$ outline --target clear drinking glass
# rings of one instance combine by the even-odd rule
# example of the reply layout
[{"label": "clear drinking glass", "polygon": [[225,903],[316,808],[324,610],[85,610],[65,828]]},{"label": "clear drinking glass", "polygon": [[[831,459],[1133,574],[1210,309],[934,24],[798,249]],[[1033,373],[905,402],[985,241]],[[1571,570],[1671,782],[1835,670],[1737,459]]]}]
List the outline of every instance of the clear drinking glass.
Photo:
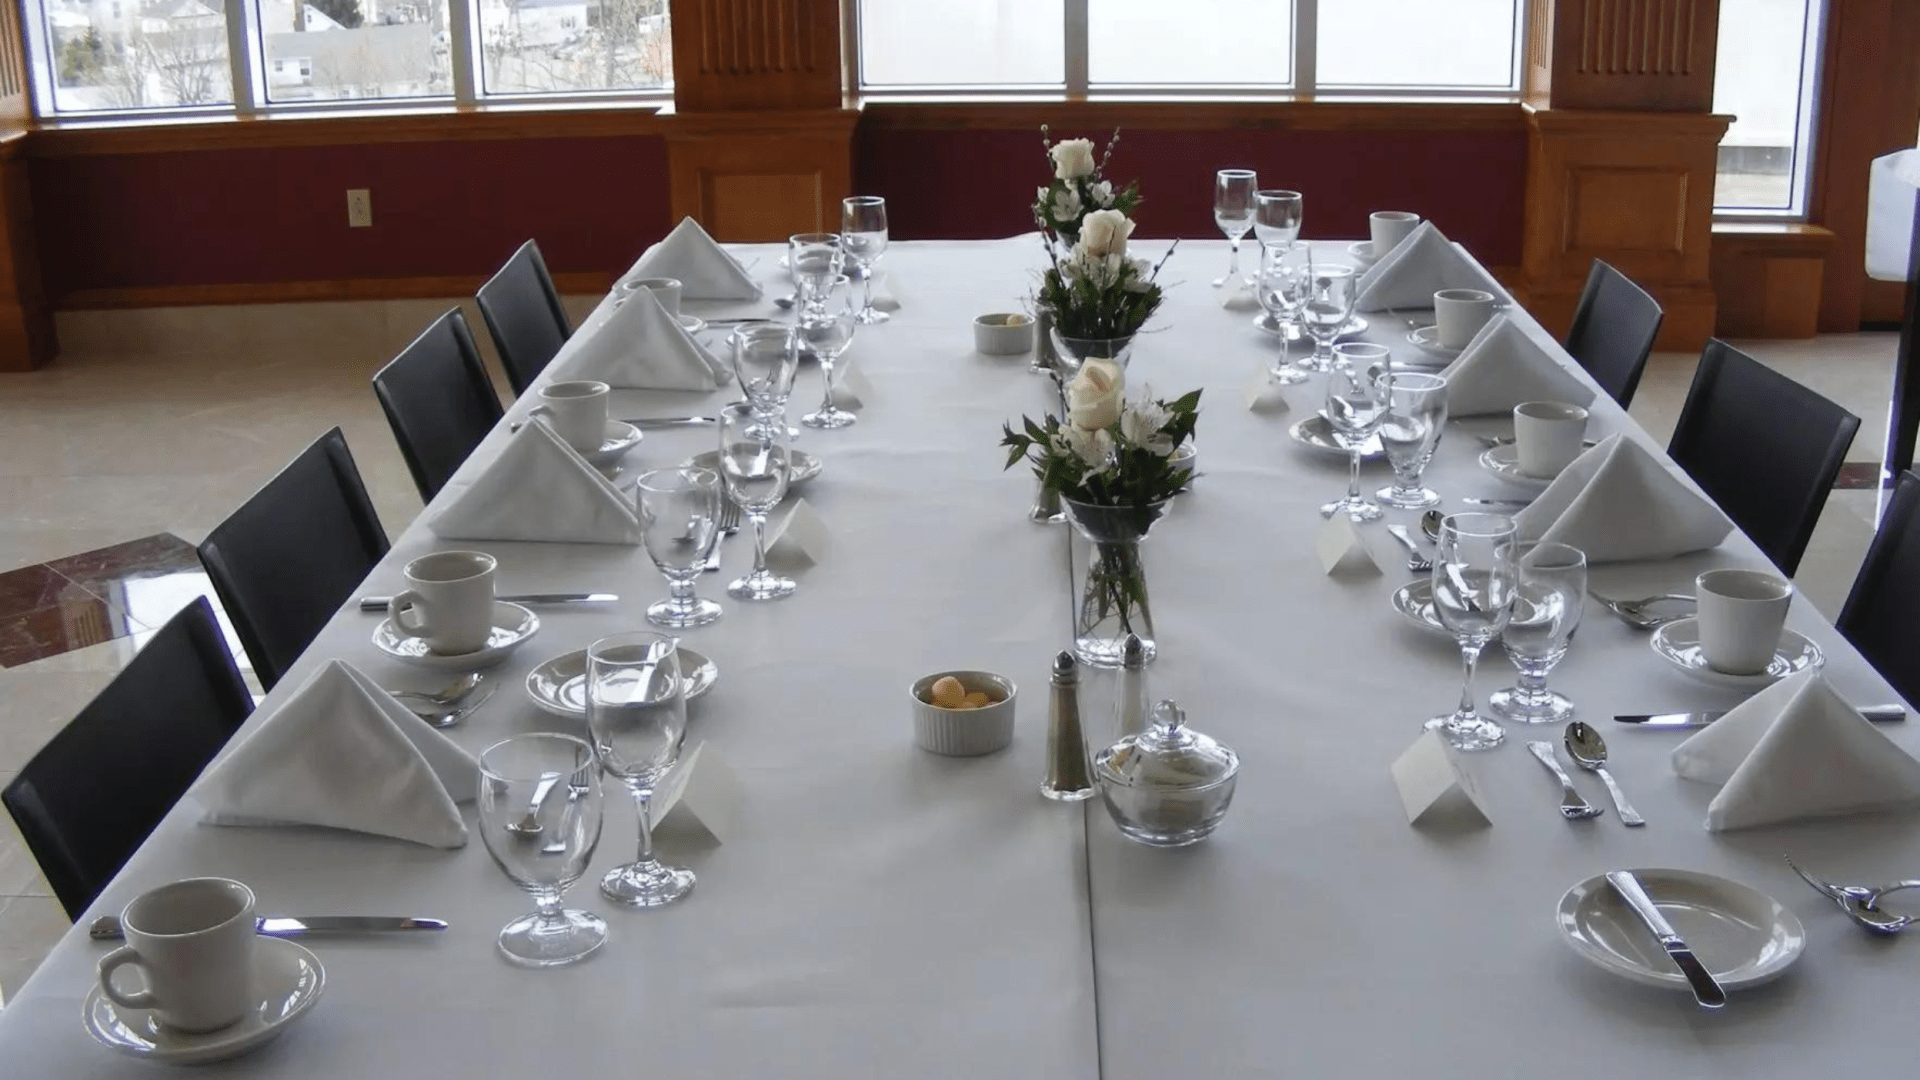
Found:
[{"label": "clear drinking glass", "polygon": [[652,624],[674,628],[707,626],[720,618],[723,610],[717,602],[696,596],[695,585],[718,537],[717,516],[720,508],[721,486],[718,475],[710,470],[685,466],[645,472],[637,480],[638,508],[642,523],[644,548],[669,585],[669,597],[646,608],[646,619]]},{"label": "clear drinking glass", "polygon": [[1384,505],[1400,509],[1423,509],[1440,505],[1441,497],[1421,484],[1423,473],[1431,459],[1448,416],[1447,377],[1438,374],[1394,371],[1387,411],[1377,433],[1395,477],[1392,484],[1377,491],[1376,498]]},{"label": "clear drinking glass", "polygon": [[755,560],[752,572],[728,585],[727,594],[743,601],[765,601],[785,598],[795,592],[795,581],[772,574],[766,566],[765,526],[768,513],[784,499],[790,479],[791,438],[784,424],[762,424],[748,407],[732,405],[721,410],[719,456],[726,492],[750,519],[755,537]]},{"label": "clear drinking glass", "polygon": [[872,281],[874,268],[883,255],[888,244],[888,225],[885,199],[877,196],[857,196],[843,199],[842,246],[848,260],[854,263],[859,273],[850,275],[861,277],[865,287],[864,301],[856,320],[863,324],[885,323],[889,318],[888,314],[874,309],[872,301]]},{"label": "clear drinking glass", "polygon": [[1440,731],[1451,746],[1462,751],[1488,750],[1504,741],[1505,733],[1498,723],[1477,713],[1472,681],[1483,647],[1504,631],[1513,610],[1516,576],[1513,549],[1515,527],[1511,518],[1495,514],[1461,513],[1443,519],[1431,576],[1436,615],[1457,641],[1463,657],[1464,678],[1460,703],[1455,712],[1430,719],[1425,727]]},{"label": "clear drinking glass", "polygon": [[1303,196],[1297,190],[1267,189],[1254,192],[1254,233],[1261,244],[1283,243],[1291,245],[1298,240],[1303,220]]},{"label": "clear drinking glass", "polygon": [[602,792],[593,749],[580,739],[554,732],[513,736],[486,749],[479,757],[478,827],[486,849],[507,877],[534,897],[538,910],[510,921],[498,935],[497,946],[512,962],[536,968],[563,965],[582,959],[606,942],[606,922],[593,913],[561,907],[565,891],[583,876],[599,842],[603,820]]},{"label": "clear drinking glass", "polygon": [[1519,674],[1518,685],[1495,691],[1489,698],[1489,709],[1507,720],[1524,723],[1563,723],[1575,717],[1575,706],[1569,699],[1546,688],[1548,675],[1566,653],[1580,622],[1586,594],[1587,562],[1583,551],[1565,544],[1542,542],[1516,545],[1513,552],[1517,575],[1512,616],[1501,636],[1503,648]]},{"label": "clear drinking glass", "polygon": [[1366,446],[1386,415],[1394,375],[1384,369],[1390,356],[1387,347],[1368,343],[1350,343],[1339,346],[1327,371],[1325,414],[1335,437],[1349,452],[1349,482],[1346,495],[1319,508],[1326,519],[1343,512],[1356,523],[1378,520],[1383,512],[1379,506],[1365,499],[1359,491],[1359,474]]},{"label": "clear drinking glass", "polygon": [[750,322],[737,327],[730,336],[733,369],[743,394],[758,420],[772,426],[785,427],[786,406],[792,390],[798,366],[798,344],[796,329],[780,322]]},{"label": "clear drinking glass", "polygon": [[1262,329],[1274,333],[1280,341],[1280,358],[1270,369],[1271,378],[1283,385],[1295,385],[1308,380],[1308,372],[1290,359],[1291,341],[1298,336],[1296,321],[1298,315],[1303,265],[1293,257],[1292,245],[1284,243],[1260,244],[1257,293],[1265,313],[1257,322]]},{"label": "clear drinking glass", "polygon": [[1303,287],[1304,298],[1300,311],[1301,322],[1314,343],[1313,355],[1299,363],[1307,371],[1323,370],[1332,361],[1332,344],[1351,319],[1357,296],[1357,274],[1351,266],[1310,261]]},{"label": "clear drinking glass", "polygon": [[788,265],[795,287],[797,300],[803,313],[814,309],[823,302],[825,289],[844,272],[844,254],[840,235],[833,233],[798,233],[789,238]]},{"label": "clear drinking glass", "polygon": [[1242,169],[1217,170],[1214,197],[1214,213],[1216,224],[1230,241],[1230,264],[1227,274],[1212,283],[1215,288],[1222,287],[1239,278],[1239,257],[1241,240],[1252,227],[1254,215],[1253,195],[1258,185],[1255,171]]},{"label": "clear drinking glass", "polygon": [[663,865],[654,857],[649,803],[654,789],[678,759],[686,728],[686,707],[676,639],[651,632],[633,632],[601,638],[588,648],[586,715],[594,755],[603,771],[627,785],[634,798],[638,819],[638,850],[635,862],[613,868],[601,879],[601,893],[620,904],[637,907],[661,906],[681,899],[695,886],[691,870]]},{"label": "clear drinking glass", "polygon": [[835,429],[851,426],[858,419],[854,413],[836,406],[833,399],[836,362],[850,345],[857,325],[857,312],[851,305],[851,286],[848,278],[843,275],[835,278],[821,291],[819,309],[802,313],[799,320],[798,336],[801,347],[819,361],[823,375],[823,398],[819,409],[802,417],[801,424],[814,428]]}]

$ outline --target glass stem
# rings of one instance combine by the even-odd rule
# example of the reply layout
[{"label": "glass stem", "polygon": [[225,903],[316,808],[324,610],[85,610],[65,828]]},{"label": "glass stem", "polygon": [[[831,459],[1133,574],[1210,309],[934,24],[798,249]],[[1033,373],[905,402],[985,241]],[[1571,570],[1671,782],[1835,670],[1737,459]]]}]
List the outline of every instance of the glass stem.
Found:
[{"label": "glass stem", "polygon": [[539,922],[550,926],[563,921],[562,894],[560,890],[544,888],[534,893]]},{"label": "glass stem", "polygon": [[874,270],[873,265],[869,264],[864,267],[865,272],[863,280],[864,290],[863,313],[873,311],[872,285]]},{"label": "glass stem", "polygon": [[1462,719],[1471,718],[1476,715],[1476,702],[1473,690],[1473,679],[1483,647],[1481,644],[1461,644],[1461,650],[1464,673],[1462,691],[1457,717]]},{"label": "glass stem", "polygon": [[1518,673],[1517,683],[1519,691],[1519,696],[1523,703],[1537,703],[1547,695],[1547,675],[1537,668],[1516,666]]},{"label": "glass stem", "polygon": [[1361,501],[1359,486],[1363,452],[1363,441],[1356,439],[1350,449],[1349,483],[1346,501],[1350,504],[1355,504]]},{"label": "glass stem", "polygon": [[636,807],[638,826],[638,843],[636,863],[644,867],[654,862],[653,843],[650,813],[651,788],[634,788],[632,791]]},{"label": "glass stem", "polygon": [[755,538],[755,562],[752,576],[757,577],[767,576],[765,529],[767,515],[763,512],[751,515]]},{"label": "glass stem", "polygon": [[1241,236],[1234,236],[1230,238],[1230,262],[1228,274],[1229,281],[1239,276],[1239,260]]},{"label": "glass stem", "polygon": [[673,609],[683,611],[690,609],[695,599],[694,579],[690,577],[669,577],[669,603]]},{"label": "glass stem", "polygon": [[819,359],[823,371],[824,381],[823,399],[820,408],[821,414],[831,414],[834,410],[833,392],[834,384],[833,378],[834,370],[834,362],[823,355]]}]

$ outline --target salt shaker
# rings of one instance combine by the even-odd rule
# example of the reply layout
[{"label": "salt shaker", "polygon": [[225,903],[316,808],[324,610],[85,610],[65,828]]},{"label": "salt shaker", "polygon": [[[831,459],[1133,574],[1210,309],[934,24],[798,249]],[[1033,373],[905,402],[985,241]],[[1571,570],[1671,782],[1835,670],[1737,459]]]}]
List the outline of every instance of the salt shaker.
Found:
[{"label": "salt shaker", "polygon": [[1050,713],[1047,747],[1047,772],[1040,791],[1048,799],[1065,802],[1077,802],[1093,797],[1097,791],[1092,780],[1087,747],[1080,718],[1077,665],[1072,652],[1062,651],[1055,658],[1051,678]]},{"label": "salt shaker", "polygon": [[1119,737],[1141,734],[1147,728],[1148,694],[1145,668],[1147,659],[1144,644],[1137,634],[1129,633],[1123,641],[1121,685],[1119,703]]}]

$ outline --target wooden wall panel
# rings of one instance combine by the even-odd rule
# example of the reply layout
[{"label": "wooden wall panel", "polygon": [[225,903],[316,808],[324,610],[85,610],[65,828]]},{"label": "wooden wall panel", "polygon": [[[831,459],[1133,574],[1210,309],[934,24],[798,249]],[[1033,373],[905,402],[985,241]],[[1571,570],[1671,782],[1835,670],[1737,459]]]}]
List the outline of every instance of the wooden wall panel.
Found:
[{"label": "wooden wall panel", "polygon": [[1826,255],[1834,240],[1832,233],[1822,227],[1800,224],[1724,223],[1715,227],[1711,251],[1711,274],[1717,301],[1716,336],[1731,338],[1807,338],[1815,334]]},{"label": "wooden wall panel", "polygon": [[799,231],[838,230],[840,200],[852,193],[852,134],[858,113],[835,111],[821,114],[787,113],[758,118],[759,128],[743,126],[742,114],[720,114],[714,127],[704,130],[690,118],[667,137],[672,217],[692,216],[719,240],[733,242],[779,241]]},{"label": "wooden wall panel", "polygon": [[1704,112],[1711,109],[1720,0],[1532,0],[1526,83],[1527,94],[1536,104],[1557,109],[1588,109]]},{"label": "wooden wall panel", "polygon": [[683,112],[773,109],[823,109],[843,104],[839,0],[675,0],[672,9],[676,109]]}]

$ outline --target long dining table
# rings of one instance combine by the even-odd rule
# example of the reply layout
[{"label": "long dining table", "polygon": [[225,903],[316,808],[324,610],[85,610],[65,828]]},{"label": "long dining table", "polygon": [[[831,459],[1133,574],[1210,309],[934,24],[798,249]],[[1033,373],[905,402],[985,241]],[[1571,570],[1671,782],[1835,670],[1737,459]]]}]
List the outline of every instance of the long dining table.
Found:
[{"label": "long dining table", "polygon": [[[1251,411],[1242,394],[1278,347],[1206,282],[1226,260],[1223,243],[1185,243],[1163,271],[1167,300],[1137,344],[1127,381],[1168,398],[1202,387],[1198,477],[1143,548],[1160,650],[1149,685],[1242,758],[1236,800],[1217,834],[1190,849],[1146,849],[1120,836],[1099,800],[1061,805],[1042,799],[1050,658],[1070,641],[1069,528],[1028,522],[1035,481],[1023,467],[1003,472],[1002,423],[1049,409],[1055,390],[1020,358],[975,353],[971,318],[1019,308],[1046,259],[1034,235],[991,242],[896,242],[883,262],[899,307],[887,324],[861,327],[849,353],[874,387],[854,427],[800,436],[825,470],[798,490],[831,530],[832,546],[782,603],[737,603],[722,588],[751,561],[748,534],[726,542],[723,571],[699,582],[726,614],[684,639],[718,663],[719,683],[690,707],[690,734],[743,778],[741,816],[724,845],[661,835],[662,856],[695,868],[699,886],[678,906],[636,913],[602,900],[593,883],[634,851],[634,818],[614,787],[594,866],[567,899],[607,917],[611,940],[585,963],[540,972],[510,966],[493,949],[499,927],[531,906],[474,841],[454,852],[322,829],[205,827],[191,799],[178,805],[88,913],[113,913],[140,891],[176,877],[220,874],[250,883],[264,912],[439,916],[445,934],[306,940],[327,967],[325,999],[279,1040],[221,1070],[259,1077],[702,1075],[983,1077],[1334,1076],[1780,1076],[1907,1065],[1916,1040],[1889,1018],[1912,985],[1916,942],[1869,938],[1790,873],[1783,852],[1839,880],[1885,880],[1920,870],[1920,818],[1897,812],[1711,835],[1702,824],[1714,790],[1676,777],[1667,756],[1683,735],[1612,723],[1614,713],[1729,708],[1742,696],[1679,674],[1595,602],[1553,681],[1609,739],[1616,775],[1650,823],[1629,831],[1613,813],[1575,824],[1557,814],[1558,787],[1522,744],[1560,731],[1510,725],[1505,746],[1461,758],[1484,794],[1489,829],[1410,827],[1388,766],[1459,693],[1459,651],[1390,609],[1389,594],[1412,578],[1379,524],[1362,527],[1382,572],[1324,574],[1313,552],[1321,504],[1345,487],[1346,464],[1296,444],[1288,426],[1318,409],[1318,381],[1287,389],[1288,412]],[[1736,992],[1720,1013],[1596,969],[1559,941],[1554,908],[1575,882],[1618,867],[1677,867],[1727,876],[1773,895],[1806,924],[1806,955],[1776,983]],[[498,557],[501,592],[617,591],[609,608],[540,609],[541,631],[492,672],[499,694],[449,735],[474,752],[508,735],[569,726],[537,709],[519,687],[534,664],[642,622],[666,586],[639,546],[445,542],[413,521],[362,591],[397,592],[405,563],[431,550],[480,547]],[[79,1019],[103,947],[81,921],[0,1014],[0,1078],[138,1077],[152,1068],[94,1044]],[[943,759],[914,747],[907,686],[919,675],[961,667],[997,671],[1020,685],[1012,747],[984,758]],[[345,658],[388,687],[429,688],[445,678],[391,661],[370,642],[378,618],[348,602],[248,723],[257,726],[323,661]],[[1688,589],[1703,568],[1767,564],[1739,533],[1714,550],[1669,560],[1594,567],[1594,588],[1623,596]],[[1476,433],[1505,434],[1498,420],[1450,424],[1427,476],[1454,508],[1462,497],[1525,498],[1479,466]],[[1835,687],[1857,704],[1899,699],[1804,599],[1788,623],[1821,645]],[[615,391],[616,417],[712,414],[732,394]],[[711,447],[712,430],[649,430],[625,468],[669,467]],[[769,292],[761,303],[687,305],[706,317],[773,316],[781,248],[737,247]],[[1095,749],[1115,736],[1114,677],[1088,674],[1082,708]],[[1603,395],[1588,436],[1650,437]],[[461,470],[483,470],[532,402],[523,396]],[[1410,354],[1403,318],[1381,312],[1362,336]],[[1475,684],[1481,700],[1514,674],[1491,649]],[[811,366],[794,392],[795,417],[821,392]],[[1544,330],[1515,308],[1525,331],[1573,367]],[[1913,721],[1885,728],[1907,750],[1920,750]],[[1597,805],[1606,794],[1584,774],[1575,781]]]}]

